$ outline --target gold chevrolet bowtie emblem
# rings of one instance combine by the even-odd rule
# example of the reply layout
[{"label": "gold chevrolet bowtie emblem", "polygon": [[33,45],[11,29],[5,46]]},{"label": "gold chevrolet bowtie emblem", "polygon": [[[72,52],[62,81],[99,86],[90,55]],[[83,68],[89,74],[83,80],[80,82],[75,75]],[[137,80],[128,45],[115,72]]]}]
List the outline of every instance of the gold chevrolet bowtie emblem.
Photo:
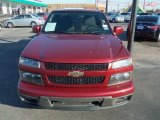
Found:
[{"label": "gold chevrolet bowtie emblem", "polygon": [[76,71],[72,71],[74,72],[70,72],[69,71],[68,76],[76,77],[80,77],[84,75],[84,72]]}]

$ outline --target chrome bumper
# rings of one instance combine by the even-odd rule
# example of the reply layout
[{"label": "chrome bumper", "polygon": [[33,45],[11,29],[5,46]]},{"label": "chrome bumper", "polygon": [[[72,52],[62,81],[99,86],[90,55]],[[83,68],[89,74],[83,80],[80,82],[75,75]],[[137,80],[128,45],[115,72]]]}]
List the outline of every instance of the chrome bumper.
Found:
[{"label": "chrome bumper", "polygon": [[111,96],[105,97],[87,98],[74,98],[56,97],[48,97],[44,96],[38,97],[33,97],[25,95],[20,94],[20,97],[22,101],[36,105],[40,106],[40,107],[48,109],[69,110],[91,110],[104,109],[111,108],[123,105],[128,103],[132,96],[133,95],[129,95],[117,98],[112,98]]}]

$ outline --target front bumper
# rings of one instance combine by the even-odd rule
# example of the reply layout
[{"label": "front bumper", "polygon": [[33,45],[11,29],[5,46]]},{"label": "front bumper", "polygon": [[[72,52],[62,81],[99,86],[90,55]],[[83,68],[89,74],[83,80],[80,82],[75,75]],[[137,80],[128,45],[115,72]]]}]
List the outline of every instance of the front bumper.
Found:
[{"label": "front bumper", "polygon": [[111,108],[123,105],[129,102],[134,91],[134,86],[132,82],[131,81],[126,83],[121,84],[116,86],[101,87],[85,88],[77,88],[57,87],[48,87],[36,85],[31,84],[20,81],[18,87],[18,89],[19,95],[22,101],[26,102],[40,106],[44,108],[53,109],[82,110],[91,110],[102,109]]},{"label": "front bumper", "polygon": [[37,25],[43,25],[44,24],[44,20],[39,20],[35,23],[37,23]]},{"label": "front bumper", "polygon": [[60,110],[60,109],[65,110],[93,110],[104,109],[111,108],[123,105],[128,103],[132,96],[132,95],[125,96],[117,98],[112,98],[111,96],[105,97],[87,98],[72,98],[54,97],[48,97],[44,96],[38,97],[33,97],[20,94],[20,97],[22,101],[36,105],[37,105],[43,108],[51,109],[55,109]]},{"label": "front bumper", "polygon": [[158,33],[157,35],[156,31],[136,31],[135,33],[135,37],[149,38],[154,39],[158,39]]},{"label": "front bumper", "polygon": [[118,18],[120,19],[116,19],[116,22],[124,22],[124,19]]}]

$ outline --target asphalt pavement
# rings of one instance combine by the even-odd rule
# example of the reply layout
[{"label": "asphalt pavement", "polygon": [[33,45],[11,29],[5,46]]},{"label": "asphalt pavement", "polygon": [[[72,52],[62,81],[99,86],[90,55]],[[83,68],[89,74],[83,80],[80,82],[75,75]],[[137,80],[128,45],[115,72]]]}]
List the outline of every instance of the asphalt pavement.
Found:
[{"label": "asphalt pavement", "polygon": [[[130,103],[124,106],[119,107],[105,110],[91,111],[63,111],[57,110],[39,109],[33,106],[22,103],[18,97],[17,92],[17,85],[19,77],[18,72],[18,63],[19,57],[21,53],[24,48],[35,35],[35,34],[31,32],[31,28],[14,28],[10,29],[4,28],[0,33],[0,93],[0,120],[160,120],[160,60],[160,48],[156,43],[149,40],[145,41],[143,40],[135,42],[133,48],[133,60],[135,68],[133,77],[135,86],[135,93]],[[119,37],[123,40],[125,45],[127,44],[126,39],[126,32]],[[119,25],[123,26],[125,31],[128,24],[122,23],[120,24],[112,24],[112,26]]]}]

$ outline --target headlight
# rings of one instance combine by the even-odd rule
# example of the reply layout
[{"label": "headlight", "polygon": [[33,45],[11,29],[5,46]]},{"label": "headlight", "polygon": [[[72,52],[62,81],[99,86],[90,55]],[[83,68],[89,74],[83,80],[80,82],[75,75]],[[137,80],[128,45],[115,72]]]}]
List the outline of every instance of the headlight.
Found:
[{"label": "headlight", "polygon": [[23,57],[20,57],[19,64],[20,64],[32,67],[39,68],[40,68],[40,62],[35,60]]},{"label": "headlight", "polygon": [[23,81],[30,83],[36,84],[39,85],[43,85],[42,75],[41,77],[41,75],[28,72],[20,71],[20,80]]},{"label": "headlight", "polygon": [[122,68],[123,67],[127,67],[132,65],[132,59],[130,58],[128,59],[126,59],[118,61],[112,63],[112,69]]},{"label": "headlight", "polygon": [[109,82],[109,85],[115,85],[126,82],[131,80],[131,72],[124,72],[126,73],[121,73],[112,75]]}]

